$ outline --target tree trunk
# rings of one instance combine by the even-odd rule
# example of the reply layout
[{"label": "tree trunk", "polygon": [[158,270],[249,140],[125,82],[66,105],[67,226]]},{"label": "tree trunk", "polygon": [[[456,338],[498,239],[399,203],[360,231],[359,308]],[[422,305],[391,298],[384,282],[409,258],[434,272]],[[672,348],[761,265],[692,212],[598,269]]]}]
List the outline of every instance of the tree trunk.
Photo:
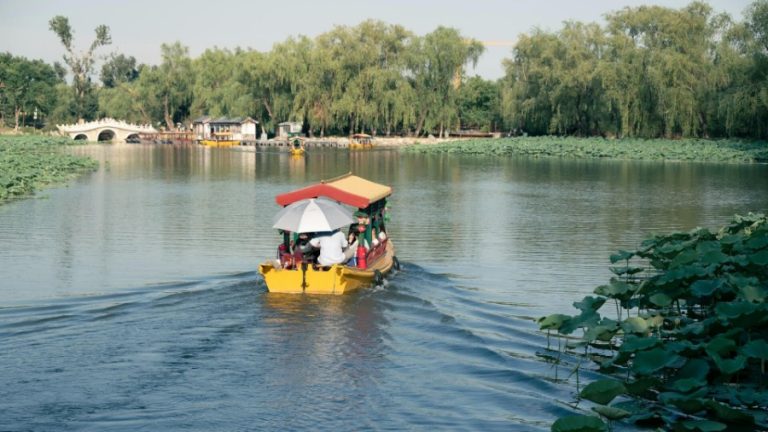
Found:
[{"label": "tree trunk", "polygon": [[17,132],[18,132],[19,126],[19,121],[21,110],[21,108],[17,106],[15,109],[15,124],[14,131]]},{"label": "tree trunk", "polygon": [[169,104],[168,95],[165,95],[164,100],[164,116],[167,128],[170,131],[174,129],[173,119],[171,117],[169,111]]},{"label": "tree trunk", "polygon": [[426,111],[422,111],[419,115],[419,119],[417,123],[417,126],[415,131],[415,135],[416,137],[420,136],[421,130],[424,124],[426,116]]}]

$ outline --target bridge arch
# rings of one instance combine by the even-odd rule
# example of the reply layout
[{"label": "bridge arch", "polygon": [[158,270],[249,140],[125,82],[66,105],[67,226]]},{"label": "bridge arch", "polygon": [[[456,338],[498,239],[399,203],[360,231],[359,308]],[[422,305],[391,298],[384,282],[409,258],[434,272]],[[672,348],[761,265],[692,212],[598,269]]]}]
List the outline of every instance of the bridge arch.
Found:
[{"label": "bridge arch", "polygon": [[113,130],[109,129],[102,129],[98,134],[96,141],[99,142],[103,142],[107,141],[109,142],[114,141],[116,137],[116,133]]},{"label": "bridge arch", "polygon": [[73,139],[76,140],[83,140],[87,141],[88,139],[87,135],[82,133],[75,135]]}]

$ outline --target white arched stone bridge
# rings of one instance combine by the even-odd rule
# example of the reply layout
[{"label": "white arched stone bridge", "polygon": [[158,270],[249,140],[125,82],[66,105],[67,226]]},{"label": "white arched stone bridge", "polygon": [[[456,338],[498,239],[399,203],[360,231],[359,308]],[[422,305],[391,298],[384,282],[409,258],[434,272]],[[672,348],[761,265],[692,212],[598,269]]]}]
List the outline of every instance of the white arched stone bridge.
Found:
[{"label": "white arched stone bridge", "polygon": [[56,125],[60,132],[68,134],[72,138],[76,140],[84,140],[96,142],[102,141],[125,142],[130,139],[139,139],[139,134],[158,133],[151,125],[138,125],[126,123],[125,121],[108,118],[104,118],[99,120],[68,125]]}]

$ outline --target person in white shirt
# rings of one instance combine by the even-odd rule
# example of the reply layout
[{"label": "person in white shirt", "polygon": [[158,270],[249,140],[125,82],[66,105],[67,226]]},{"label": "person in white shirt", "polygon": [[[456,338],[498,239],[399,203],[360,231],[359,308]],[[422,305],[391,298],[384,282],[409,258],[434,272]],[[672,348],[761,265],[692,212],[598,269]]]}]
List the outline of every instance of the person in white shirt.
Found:
[{"label": "person in white shirt", "polygon": [[322,266],[330,266],[334,264],[342,263],[346,260],[344,251],[349,245],[349,244],[344,234],[338,230],[336,230],[331,233],[322,234],[310,240],[310,245],[316,248],[320,248],[320,254],[318,258],[318,263]]}]

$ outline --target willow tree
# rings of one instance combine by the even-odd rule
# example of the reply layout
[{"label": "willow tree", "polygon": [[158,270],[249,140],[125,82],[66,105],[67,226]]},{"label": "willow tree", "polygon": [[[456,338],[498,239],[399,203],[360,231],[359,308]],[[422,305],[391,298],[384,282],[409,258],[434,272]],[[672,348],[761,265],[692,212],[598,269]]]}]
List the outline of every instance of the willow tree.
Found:
[{"label": "willow tree", "polygon": [[97,26],[95,30],[96,36],[87,51],[78,54],[74,53],[73,40],[73,31],[67,17],[58,15],[49,21],[49,27],[59,38],[67,51],[63,57],[64,61],[70,68],[73,74],[72,87],[74,91],[74,99],[75,103],[74,110],[78,118],[89,118],[94,114],[97,106],[93,92],[91,77],[95,63],[94,52],[99,47],[111,44],[111,39],[109,27],[102,25]]},{"label": "willow tree", "polygon": [[172,131],[177,123],[187,118],[192,100],[192,66],[188,47],[184,46],[179,42],[171,44],[161,44],[161,50],[162,62],[158,68],[153,68],[146,72],[153,75],[148,81],[153,84],[154,89],[161,102],[163,110],[163,118],[167,128]]},{"label": "willow tree", "polygon": [[242,72],[245,52],[238,49],[234,53],[228,50],[215,48],[207,50],[198,58],[192,61],[192,68],[194,79],[192,88],[193,102],[190,113],[194,117],[205,114],[216,116],[235,116],[254,115],[254,108],[251,97],[240,76]]},{"label": "willow tree", "polygon": [[441,27],[421,38],[415,39],[411,46],[407,73],[414,89],[417,103],[415,134],[420,135],[423,130],[432,130],[437,127],[441,136],[457,121],[457,89],[453,82],[457,72],[463,76],[465,65],[471,62],[475,66],[484,49],[480,42],[462,37],[457,29]]},{"label": "willow tree", "polygon": [[514,129],[537,135],[549,133],[549,128],[552,122],[553,112],[552,100],[550,96],[552,89],[551,84],[556,82],[554,65],[562,57],[564,50],[563,44],[555,34],[536,29],[531,35],[521,35],[513,51],[513,58],[504,60],[505,75],[502,81],[502,110],[507,122]]},{"label": "willow tree", "polygon": [[[674,135],[699,136],[706,130],[705,118],[700,108],[706,105],[700,97],[706,93],[705,89],[712,86],[711,40],[715,30],[709,22],[712,12],[710,6],[700,2],[694,2],[679,11],[657,6],[643,6],[636,8],[627,8],[607,16],[609,33],[619,41],[614,41],[615,46],[627,46],[628,39],[631,43],[618,59],[635,59],[631,73],[638,74],[639,82],[632,77],[630,82],[617,80],[610,91],[615,94],[628,91],[640,105],[635,112],[640,114],[640,119],[630,119],[629,123],[637,123],[636,132],[644,136],[661,136],[670,137]],[[631,115],[624,100],[618,99],[617,104],[625,108],[624,115]]]},{"label": "willow tree", "polygon": [[263,128],[273,128],[280,122],[292,120],[304,120],[304,115],[300,107],[296,106],[296,96],[300,91],[303,77],[307,74],[313,42],[310,38],[303,37],[291,38],[281,43],[275,44],[270,52],[264,53],[253,51],[244,54],[243,65],[241,80],[250,91],[251,103],[258,107],[260,121]]}]

